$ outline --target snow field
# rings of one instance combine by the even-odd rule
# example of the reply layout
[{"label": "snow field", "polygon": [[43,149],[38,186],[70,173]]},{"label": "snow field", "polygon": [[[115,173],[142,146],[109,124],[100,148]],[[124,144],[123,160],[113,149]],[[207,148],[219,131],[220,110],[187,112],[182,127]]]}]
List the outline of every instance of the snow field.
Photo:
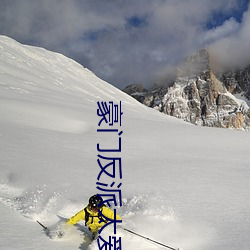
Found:
[{"label": "snow field", "polygon": [[[2,214],[0,244],[0,249],[72,249],[93,250],[98,249],[96,242],[91,243],[84,235],[84,223],[68,229],[63,239],[49,239],[35,220],[40,220],[55,231],[62,222],[57,215],[68,218],[83,208],[87,204],[89,196],[96,192],[96,179],[100,171],[97,162],[97,143],[103,146],[117,146],[118,137],[97,133],[97,101],[114,101],[117,105],[121,100],[123,113],[122,120],[122,150],[121,154],[123,175],[122,184],[123,207],[116,209],[123,219],[123,226],[138,233],[173,247],[180,247],[186,250],[233,250],[237,249],[248,250],[250,245],[249,234],[250,203],[249,198],[250,177],[249,164],[249,132],[196,127],[159,113],[143,106],[130,97],[98,78],[91,72],[64,56],[38,48],[21,45],[6,37],[0,36],[0,43],[0,210]],[[123,249],[136,250],[163,249],[161,247],[122,230],[118,229],[118,233],[122,238]],[[112,234],[112,227],[104,232],[107,236]],[[111,179],[102,177],[103,182]]]}]

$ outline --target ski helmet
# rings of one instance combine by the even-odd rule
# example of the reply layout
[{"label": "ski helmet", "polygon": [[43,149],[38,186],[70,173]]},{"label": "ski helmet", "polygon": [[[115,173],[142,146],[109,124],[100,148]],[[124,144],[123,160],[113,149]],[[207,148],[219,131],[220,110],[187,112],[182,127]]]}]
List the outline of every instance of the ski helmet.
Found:
[{"label": "ski helmet", "polygon": [[90,197],[89,201],[89,205],[92,211],[93,210],[97,210],[99,206],[99,204],[103,202],[103,199],[101,197],[97,195],[94,195]]}]

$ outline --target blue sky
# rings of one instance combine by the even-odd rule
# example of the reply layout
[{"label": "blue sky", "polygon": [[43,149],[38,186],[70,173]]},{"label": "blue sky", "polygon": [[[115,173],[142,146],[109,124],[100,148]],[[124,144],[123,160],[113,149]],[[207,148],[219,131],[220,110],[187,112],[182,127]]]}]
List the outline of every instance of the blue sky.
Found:
[{"label": "blue sky", "polygon": [[216,28],[217,26],[221,26],[226,21],[224,20],[228,20],[233,17],[236,21],[240,23],[242,22],[243,14],[247,11],[249,3],[249,0],[242,0],[238,1],[237,7],[232,9],[229,13],[224,13],[223,10],[218,10],[214,11],[211,15],[211,18],[207,21],[206,28],[209,29]]},{"label": "blue sky", "polygon": [[0,34],[9,36],[20,42],[38,46],[62,53],[78,61],[103,79],[120,88],[132,83],[141,83],[148,87],[157,82],[164,82],[172,71],[183,59],[202,48],[210,48],[217,60],[224,64],[245,64],[250,63],[248,52],[250,48],[250,19],[249,0],[165,0],[70,0],[46,0],[42,1],[24,0],[0,0]]}]

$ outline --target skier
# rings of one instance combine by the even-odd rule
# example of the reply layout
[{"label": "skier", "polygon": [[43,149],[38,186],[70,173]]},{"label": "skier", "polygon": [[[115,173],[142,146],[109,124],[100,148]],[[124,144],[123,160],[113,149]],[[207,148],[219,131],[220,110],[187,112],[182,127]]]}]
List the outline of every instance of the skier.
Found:
[{"label": "skier", "polygon": [[[98,206],[104,201],[101,197],[97,195],[94,195],[89,198],[89,203],[86,207],[70,218],[67,222],[67,224],[72,225],[73,225],[82,220],[85,220],[85,224],[88,228],[92,234],[92,238],[94,239],[98,236],[98,232],[108,221],[104,218],[106,217],[109,219],[114,220],[114,212],[111,209],[104,205]],[[117,214],[116,213],[116,218],[115,220],[121,220],[121,217]],[[99,222],[100,220],[104,220],[100,223]]]}]

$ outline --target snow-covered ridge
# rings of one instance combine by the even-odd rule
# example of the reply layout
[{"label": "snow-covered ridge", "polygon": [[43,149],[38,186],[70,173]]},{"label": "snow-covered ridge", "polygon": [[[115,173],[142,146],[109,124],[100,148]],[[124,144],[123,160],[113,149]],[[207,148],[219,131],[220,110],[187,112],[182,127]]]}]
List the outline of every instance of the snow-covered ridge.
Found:
[{"label": "snow-covered ridge", "polygon": [[[130,98],[126,98],[124,94],[111,85],[97,77],[90,71],[71,59],[68,58],[59,53],[51,52],[42,48],[24,45],[19,43],[14,40],[4,36],[0,36],[0,57],[1,63],[0,67],[1,77],[1,85],[20,93],[29,94],[34,94],[40,86],[44,90],[52,91],[52,87],[58,91],[63,92],[69,90],[77,95],[78,94],[84,93],[97,100],[102,94],[102,98],[106,96],[107,99],[112,98],[119,100],[121,96],[125,99],[130,100],[125,104],[136,104]],[[8,76],[12,76],[11,83]],[[93,84],[93,79],[95,79],[95,84]],[[117,97],[118,91],[120,93]]]},{"label": "snow-covered ridge", "polygon": [[[58,53],[51,52],[42,48],[24,45],[19,43],[14,40],[4,36],[0,36],[0,74],[1,102],[0,111],[4,112],[8,107],[8,114],[2,115],[2,119],[12,120],[13,119],[19,123],[42,128],[75,133],[81,133],[88,129],[88,121],[82,118],[76,118],[72,119],[72,115],[76,112],[70,107],[76,105],[87,106],[89,102],[93,104],[99,101],[107,101],[112,100],[118,104],[122,99],[123,106],[133,110],[135,106],[145,110],[145,108],[130,97],[108,83],[97,77],[90,71],[74,61]],[[66,105],[63,103],[68,103],[69,105],[62,110],[55,105],[51,106],[50,104],[55,104]],[[73,97],[70,104],[69,102],[69,95]],[[20,113],[20,105],[23,109]]]}]

